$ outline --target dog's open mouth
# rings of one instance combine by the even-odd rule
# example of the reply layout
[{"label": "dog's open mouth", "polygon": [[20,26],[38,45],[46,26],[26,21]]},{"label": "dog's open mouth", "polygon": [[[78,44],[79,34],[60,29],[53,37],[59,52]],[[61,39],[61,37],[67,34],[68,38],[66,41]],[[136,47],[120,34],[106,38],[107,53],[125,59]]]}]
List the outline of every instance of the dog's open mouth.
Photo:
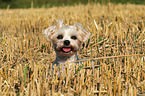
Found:
[{"label": "dog's open mouth", "polygon": [[62,50],[62,52],[68,53],[72,51],[74,49],[70,47],[63,47]]}]

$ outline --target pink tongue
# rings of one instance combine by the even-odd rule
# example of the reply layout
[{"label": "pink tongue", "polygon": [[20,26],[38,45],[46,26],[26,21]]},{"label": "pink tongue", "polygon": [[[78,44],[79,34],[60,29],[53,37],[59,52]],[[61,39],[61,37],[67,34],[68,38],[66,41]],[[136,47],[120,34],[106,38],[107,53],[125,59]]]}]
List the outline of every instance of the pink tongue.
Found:
[{"label": "pink tongue", "polygon": [[68,52],[72,49],[70,48],[63,48],[64,53],[65,52]]}]

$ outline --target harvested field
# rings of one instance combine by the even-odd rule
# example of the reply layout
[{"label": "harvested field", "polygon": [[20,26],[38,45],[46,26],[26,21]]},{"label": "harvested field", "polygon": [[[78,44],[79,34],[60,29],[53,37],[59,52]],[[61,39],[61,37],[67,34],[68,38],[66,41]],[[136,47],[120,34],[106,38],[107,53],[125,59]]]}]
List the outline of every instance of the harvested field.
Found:
[{"label": "harvested field", "polygon": [[[45,9],[46,8],[32,9],[1,9],[0,12],[0,95],[3,96],[16,96],[28,95],[35,96],[58,96],[62,95],[67,96],[122,96],[135,96],[140,93],[145,91],[145,5],[135,5],[129,4],[125,5],[119,4],[118,5],[109,3],[108,5],[93,4],[71,6],[61,7],[56,7]],[[73,70],[69,70],[67,64],[66,65],[65,75],[60,74],[59,77],[54,71],[53,77],[50,76],[52,68],[51,67],[52,62],[55,60],[55,53],[50,42],[49,43],[42,33],[44,29],[55,24],[58,19],[64,20],[64,24],[69,24],[73,25],[77,22],[81,23],[85,29],[89,30],[92,34],[90,40],[89,47],[87,42],[85,47],[82,46],[79,52],[79,58],[87,59],[88,61],[83,63],[85,66],[73,66]],[[91,66],[90,60],[95,60],[100,62],[100,66],[95,63],[95,68],[94,73]],[[55,70],[58,68],[56,66]],[[74,74],[74,69],[76,71]]]}]

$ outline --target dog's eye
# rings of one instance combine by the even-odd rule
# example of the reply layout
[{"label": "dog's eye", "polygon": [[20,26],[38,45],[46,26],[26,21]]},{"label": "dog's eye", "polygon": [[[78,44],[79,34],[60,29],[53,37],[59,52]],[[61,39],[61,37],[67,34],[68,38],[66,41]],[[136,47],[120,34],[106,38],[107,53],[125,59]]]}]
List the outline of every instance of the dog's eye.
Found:
[{"label": "dog's eye", "polygon": [[75,36],[71,36],[71,40],[72,39],[76,40],[78,38]]},{"label": "dog's eye", "polygon": [[63,37],[64,36],[61,35],[57,36],[57,39],[63,39]]}]

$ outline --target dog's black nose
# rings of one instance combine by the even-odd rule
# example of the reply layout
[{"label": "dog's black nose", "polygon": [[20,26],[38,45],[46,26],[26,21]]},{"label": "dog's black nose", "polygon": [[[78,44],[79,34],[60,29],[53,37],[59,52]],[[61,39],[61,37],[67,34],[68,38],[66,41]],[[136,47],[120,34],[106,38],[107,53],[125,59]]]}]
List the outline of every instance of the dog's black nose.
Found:
[{"label": "dog's black nose", "polygon": [[64,45],[68,46],[70,43],[70,41],[69,40],[65,40],[64,43]]}]

